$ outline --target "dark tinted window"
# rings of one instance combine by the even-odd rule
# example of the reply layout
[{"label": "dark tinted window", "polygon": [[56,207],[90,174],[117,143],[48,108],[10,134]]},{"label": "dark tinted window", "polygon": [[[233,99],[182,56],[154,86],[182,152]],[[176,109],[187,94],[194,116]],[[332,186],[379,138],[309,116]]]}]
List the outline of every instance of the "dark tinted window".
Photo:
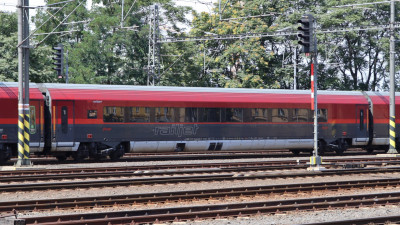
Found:
[{"label": "dark tinted window", "polygon": [[88,110],[88,119],[96,119],[97,117],[97,110]]},{"label": "dark tinted window", "polygon": [[61,125],[62,133],[67,133],[68,131],[68,113],[67,106],[62,106],[61,111]]},{"label": "dark tinted window", "polygon": [[327,122],[328,115],[327,114],[327,109],[318,109],[318,122]]},{"label": "dark tinted window", "polygon": [[185,111],[185,122],[197,122],[198,120],[198,109],[196,108],[186,108]]},{"label": "dark tinted window", "polygon": [[280,108],[276,108],[278,109],[272,109],[272,122],[282,123],[283,122],[288,122],[288,109]]},{"label": "dark tinted window", "polygon": [[125,107],[118,107],[112,106],[108,106],[103,108],[103,121],[106,122],[124,122],[125,120],[124,115]]},{"label": "dark tinted window", "polygon": [[174,108],[168,107],[159,107],[157,108],[156,109],[156,113],[155,111],[156,118],[155,122],[174,122]]},{"label": "dark tinted window", "polygon": [[237,108],[226,108],[221,110],[225,112],[225,115],[223,115],[223,121],[221,122],[243,122],[243,109]]},{"label": "dark tinted window", "polygon": [[199,108],[199,122],[219,122],[221,121],[220,116],[221,112],[220,114],[221,109],[219,108]]},{"label": "dark tinted window", "polygon": [[148,122],[150,121],[150,118],[149,107],[128,107],[128,121],[126,122],[135,122],[139,123]]},{"label": "dark tinted window", "polygon": [[309,116],[310,110],[308,109],[293,109],[293,113],[292,120],[294,122],[307,122],[311,121],[308,119],[310,118]]}]

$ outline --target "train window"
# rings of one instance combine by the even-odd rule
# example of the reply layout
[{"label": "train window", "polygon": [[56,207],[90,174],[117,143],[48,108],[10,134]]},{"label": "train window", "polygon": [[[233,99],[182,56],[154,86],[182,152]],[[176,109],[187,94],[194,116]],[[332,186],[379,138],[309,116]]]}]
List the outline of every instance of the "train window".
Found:
[{"label": "train window", "polygon": [[222,109],[225,113],[225,115],[223,117],[223,122],[243,122],[243,109],[237,108],[225,108],[227,109]]},{"label": "train window", "polygon": [[327,117],[328,119],[327,113],[327,109],[318,109],[318,122],[327,122]]},{"label": "train window", "polygon": [[30,132],[31,134],[35,134],[36,132],[36,115],[35,106],[30,106],[30,122],[29,120],[30,126]]},{"label": "train window", "polygon": [[129,107],[128,110],[128,122],[136,122],[140,123],[145,122],[150,122],[150,111],[148,107]]},{"label": "train window", "polygon": [[185,122],[185,108],[175,108],[175,120],[173,121],[178,122]]},{"label": "train window", "polygon": [[271,113],[272,121],[272,122],[276,122],[279,123],[284,122],[288,122],[288,109],[278,108],[276,109],[272,109],[272,115]]},{"label": "train window", "polygon": [[67,106],[62,106],[61,111],[61,125],[62,133],[68,133],[68,110]]},{"label": "train window", "polygon": [[364,111],[362,108],[360,111],[360,131],[364,130]]},{"label": "train window", "polygon": [[293,109],[293,116],[292,121],[295,122],[309,122],[309,109]]},{"label": "train window", "polygon": [[96,119],[97,117],[97,110],[88,110],[88,119]]},{"label": "train window", "polygon": [[198,120],[198,109],[196,108],[185,108],[185,122],[197,122]]},{"label": "train window", "polygon": [[220,117],[221,113],[220,114],[221,109],[219,108],[199,108],[199,122],[219,122],[221,121]]},{"label": "train window", "polygon": [[174,122],[174,109],[169,107],[160,107],[156,108],[156,122]]},{"label": "train window", "polygon": [[125,121],[124,114],[124,107],[123,107],[108,106],[103,108],[103,121],[106,122],[123,122]]},{"label": "train window", "polygon": [[256,109],[251,109],[251,118],[250,122],[267,122],[268,120],[268,110],[266,109],[258,108],[254,108]]}]

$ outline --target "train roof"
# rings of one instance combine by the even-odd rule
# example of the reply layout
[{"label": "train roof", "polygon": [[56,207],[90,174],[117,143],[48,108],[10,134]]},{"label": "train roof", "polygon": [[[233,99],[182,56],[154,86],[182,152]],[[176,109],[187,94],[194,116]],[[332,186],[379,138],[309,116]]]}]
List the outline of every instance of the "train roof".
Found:
[{"label": "train roof", "polygon": [[[44,87],[51,89],[81,90],[90,90],[125,91],[146,91],[169,92],[198,92],[231,93],[244,93],[277,94],[310,94],[310,90],[302,90],[280,89],[260,89],[238,88],[225,88],[203,87],[186,87],[164,86],[145,86],[123,85],[109,85],[87,84],[70,84],[48,83],[43,83]],[[320,90],[317,92],[326,95],[362,95],[362,93],[358,91],[330,91]]]},{"label": "train roof", "polygon": [[[370,92],[366,92],[367,94],[371,99],[374,105],[375,104],[379,104],[388,105],[390,100],[389,93],[390,92],[374,92],[368,91]],[[400,92],[396,92],[395,94],[397,98],[395,99],[396,103],[396,105],[400,105]]]},{"label": "train roof", "polygon": [[[18,83],[14,82],[0,82],[0,98],[3,99],[18,99]],[[42,94],[39,90],[37,85],[35,83],[31,83],[30,86],[30,99],[39,100],[37,99],[41,100],[43,99],[43,95]]]},{"label": "train roof", "polygon": [[[281,102],[304,104],[311,104],[311,90],[256,89],[236,88],[216,88],[194,87],[179,87],[157,86],[137,86],[115,85],[98,85],[76,84],[60,84],[46,83],[39,85],[49,91],[53,100],[67,100],[112,101],[158,102],[163,104],[169,102],[194,102],[225,103],[283,103]],[[318,91],[319,95],[319,103],[362,104],[368,103],[362,92],[356,91]]]}]

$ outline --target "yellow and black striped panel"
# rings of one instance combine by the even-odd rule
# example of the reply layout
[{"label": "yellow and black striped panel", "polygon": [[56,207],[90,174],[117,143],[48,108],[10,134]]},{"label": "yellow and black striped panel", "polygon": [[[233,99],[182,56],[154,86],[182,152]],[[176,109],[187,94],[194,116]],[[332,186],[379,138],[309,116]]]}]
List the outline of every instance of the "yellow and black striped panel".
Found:
[{"label": "yellow and black striped panel", "polygon": [[24,114],[22,113],[20,113],[18,117],[18,158],[19,160],[23,159],[25,154],[24,153]]},{"label": "yellow and black striped panel", "polygon": [[24,159],[29,159],[30,153],[29,145],[30,141],[30,115],[28,110],[25,114],[24,121]]},{"label": "yellow and black striped panel", "polygon": [[395,126],[396,126],[395,122],[395,118],[396,117],[392,116],[390,118],[390,127],[389,131],[390,135],[390,149],[396,149],[396,144],[395,137],[396,139]]}]

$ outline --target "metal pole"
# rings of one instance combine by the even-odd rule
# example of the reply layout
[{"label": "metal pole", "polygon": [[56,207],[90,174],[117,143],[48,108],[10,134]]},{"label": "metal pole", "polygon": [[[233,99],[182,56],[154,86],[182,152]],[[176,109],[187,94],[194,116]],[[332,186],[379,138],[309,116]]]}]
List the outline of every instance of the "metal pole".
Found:
[{"label": "metal pole", "polygon": [[314,74],[312,77],[313,77],[314,101],[314,149],[315,153],[316,161],[317,166],[320,166],[320,162],[318,152],[318,114],[317,87],[317,69],[318,65],[317,60],[317,53],[316,50],[313,54],[313,58],[312,70]]},{"label": "metal pole", "polygon": [[121,12],[122,10],[121,15],[122,13],[121,18],[121,28],[123,28],[124,13],[124,0],[122,0],[122,8]]},{"label": "metal pole", "polygon": [[203,54],[204,54],[203,57],[204,55],[203,62],[203,73],[205,77],[206,71],[206,46],[204,41],[203,47],[204,45]]},{"label": "metal pole", "polygon": [[[316,165],[316,168],[320,168],[321,162],[322,161],[318,153],[318,107],[317,82],[318,72],[317,74],[318,69],[317,50],[317,44],[316,33],[317,32],[312,32],[312,36],[310,38],[311,45],[310,48],[314,50],[310,52],[312,52],[311,55],[311,80],[312,96],[313,100],[312,104],[312,108],[314,111],[314,148],[313,155],[312,159],[310,163],[312,165]],[[313,21],[313,26],[316,26],[316,22],[314,18],[315,17],[309,16],[310,20],[312,19]],[[309,29],[312,29],[315,31],[315,27]]]},{"label": "metal pole", "polygon": [[67,49],[66,56],[66,82],[68,85],[69,81],[69,73],[68,58],[68,51]]},{"label": "metal pole", "polygon": [[25,147],[24,145],[25,151],[25,160],[24,165],[30,165],[30,110],[30,105],[29,100],[30,96],[29,89],[29,56],[30,52],[29,47],[29,38],[27,38],[29,35],[29,0],[25,0],[24,17],[24,37],[22,38],[26,39],[25,43],[24,52],[24,72],[25,70],[24,79],[25,86],[24,113],[24,131]]},{"label": "metal pole", "polygon": [[[25,38],[29,36],[29,11],[28,13],[29,0],[18,0],[18,43],[22,43],[18,48],[18,147],[18,160],[16,164],[18,166],[23,166],[30,165],[29,152],[29,135],[30,130],[29,123],[29,43],[28,39]],[[26,40],[23,42],[24,38]]]},{"label": "metal pole", "polygon": [[395,126],[395,72],[395,40],[394,33],[395,11],[395,4],[394,0],[391,0],[391,7],[390,28],[390,112],[389,127],[390,141],[390,145],[388,153],[390,153],[394,154],[398,153],[396,149],[396,144],[395,137],[396,139]]},{"label": "metal pole", "polygon": [[219,20],[223,19],[222,18],[221,11],[221,0],[219,0]]},{"label": "metal pole", "polygon": [[296,90],[297,88],[297,49],[295,46],[294,51],[294,88],[292,89]]}]

